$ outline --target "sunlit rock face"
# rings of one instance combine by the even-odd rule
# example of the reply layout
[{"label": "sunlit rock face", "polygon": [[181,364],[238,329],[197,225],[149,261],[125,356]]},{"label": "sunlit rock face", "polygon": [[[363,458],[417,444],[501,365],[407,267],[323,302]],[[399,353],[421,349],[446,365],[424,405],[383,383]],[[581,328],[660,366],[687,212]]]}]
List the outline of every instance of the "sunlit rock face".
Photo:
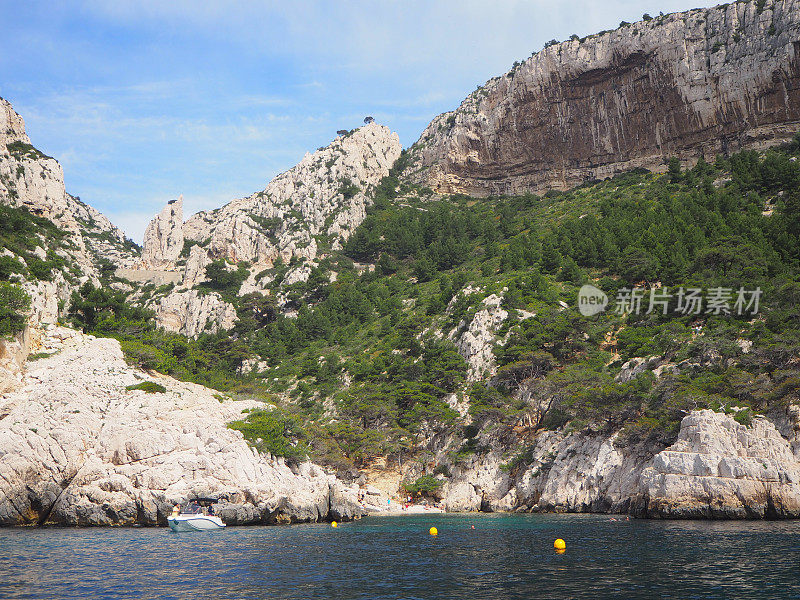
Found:
[{"label": "sunlit rock face", "polygon": [[183,248],[184,241],[183,228],[183,199],[181,195],[177,200],[173,200],[167,203],[158,216],[149,223],[144,234],[142,258],[143,265],[148,269],[157,269],[168,268],[173,265],[178,258]]},{"label": "sunlit rock face", "polygon": [[214,260],[224,260],[231,266],[248,262],[249,275],[238,294],[266,293],[265,281],[258,278],[277,261],[292,265],[283,278],[284,285],[306,280],[319,253],[319,240],[335,249],[340,248],[366,216],[366,208],[374,188],[388,172],[401,153],[400,137],[384,126],[372,122],[335,139],[330,145],[308,154],[294,167],[274,178],[263,190],[245,198],[235,200],[216,210],[197,213],[183,223],[182,198],[168,203],[149,225],[145,234],[142,258],[134,270],[118,271],[124,277],[161,284],[176,283],[176,288],[149,305],[156,313],[159,327],[191,336],[231,328],[237,319],[234,307],[215,294],[200,294],[192,290],[206,280],[205,268]]},{"label": "sunlit rock face", "polygon": [[[97,339],[66,328],[52,326],[43,330],[42,348],[52,356],[28,364],[19,390],[0,397],[0,525],[52,524],[67,525],[163,525],[174,504],[197,496],[218,498],[217,511],[228,524],[277,523],[352,518],[363,514],[357,498],[357,486],[348,486],[309,462],[289,468],[283,459],[257,453],[226,423],[242,417],[242,409],[265,406],[257,401],[232,401],[205,387],[148,373],[126,364],[117,340]],[[151,393],[127,388],[143,381],[155,381],[165,389]]]},{"label": "sunlit rock face", "polygon": [[118,266],[131,264],[136,258],[131,246],[126,243],[124,233],[112,224],[106,216],[66,192],[62,168],[58,161],[42,153],[33,146],[25,130],[24,120],[5,99],[0,98],[0,203],[23,208],[35,215],[47,218],[68,234],[71,243],[67,257],[85,277],[96,279],[98,272],[97,263],[99,259],[107,260]]},{"label": "sunlit rock face", "polygon": [[572,187],[590,179],[600,179],[637,167],[662,170],[665,159],[674,156],[691,161],[702,155],[711,160],[719,153],[767,146],[792,136],[800,126],[800,0],[783,0],[763,3],[736,2],[707,9],[698,9],[631,24],[580,40],[569,40],[544,49],[504,75],[491,80],[467,97],[455,111],[436,116],[412,148],[407,175],[443,193],[461,192],[473,195],[508,194]]},{"label": "sunlit rock face", "polygon": [[292,257],[315,259],[317,252],[316,236],[325,235],[333,247],[339,247],[364,219],[368,191],[380,182],[400,155],[401,147],[398,135],[385,126],[372,122],[346,135],[338,137],[328,146],[306,155],[296,166],[274,178],[265,189],[246,198],[235,200],[220,209],[198,213],[187,220],[184,229],[185,239],[208,244],[209,253],[216,258],[225,258],[232,262],[247,261],[251,263],[271,265],[278,257],[288,264]]}]

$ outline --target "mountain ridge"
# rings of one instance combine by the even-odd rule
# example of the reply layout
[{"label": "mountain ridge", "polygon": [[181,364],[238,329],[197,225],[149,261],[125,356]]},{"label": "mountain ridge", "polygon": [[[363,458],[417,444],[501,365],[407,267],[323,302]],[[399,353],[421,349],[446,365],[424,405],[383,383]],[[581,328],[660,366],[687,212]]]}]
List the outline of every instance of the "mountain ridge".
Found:
[{"label": "mountain ridge", "polygon": [[666,15],[635,23],[624,23],[619,29],[553,44],[472,92],[456,110],[435,117],[409,151],[405,175],[442,193],[463,193],[480,196],[564,189],[636,168],[664,171],[667,158],[676,156],[692,165],[700,155],[711,161],[716,155],[749,148],[760,149],[792,137],[800,122],[800,8],[796,0],[780,0],[773,2],[739,2]]}]

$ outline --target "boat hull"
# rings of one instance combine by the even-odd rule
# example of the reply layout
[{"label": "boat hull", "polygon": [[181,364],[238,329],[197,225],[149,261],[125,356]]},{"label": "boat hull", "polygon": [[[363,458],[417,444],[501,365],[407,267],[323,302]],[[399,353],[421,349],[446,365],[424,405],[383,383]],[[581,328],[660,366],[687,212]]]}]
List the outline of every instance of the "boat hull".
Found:
[{"label": "boat hull", "polygon": [[168,524],[171,529],[176,532],[203,531],[221,529],[226,527],[220,518],[215,516],[195,515],[179,515],[168,517]]}]

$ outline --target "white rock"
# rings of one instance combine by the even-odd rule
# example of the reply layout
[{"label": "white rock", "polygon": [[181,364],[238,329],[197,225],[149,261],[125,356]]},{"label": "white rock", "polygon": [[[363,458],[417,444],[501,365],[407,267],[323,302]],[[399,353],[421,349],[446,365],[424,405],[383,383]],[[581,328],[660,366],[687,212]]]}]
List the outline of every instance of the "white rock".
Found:
[{"label": "white rock", "polygon": [[195,495],[219,497],[218,513],[229,523],[265,523],[351,518],[363,512],[353,497],[353,490],[308,462],[290,470],[282,459],[271,460],[254,452],[236,431],[227,428],[225,423],[242,417],[242,409],[261,406],[255,401],[218,401],[212,390],[159,375],[154,378],[168,389],[164,394],[129,390],[125,387],[153,377],[127,365],[116,340],[98,339],[60,328],[46,332],[49,342],[60,346],[57,354],[30,364],[21,389],[0,398],[0,525],[48,522],[69,525],[144,524],[163,523],[173,504]]},{"label": "white rock", "polygon": [[181,194],[178,199],[169,201],[159,214],[149,223],[145,231],[143,245],[142,262],[145,269],[166,269],[173,266],[183,248],[184,239],[183,232],[183,197]]},{"label": "white rock", "polygon": [[236,311],[233,305],[225,301],[216,293],[201,293],[193,289],[185,291],[174,291],[160,300],[156,307],[156,321],[159,327],[191,337],[196,337],[203,332],[215,333],[220,330],[230,329],[235,325],[237,318]]}]

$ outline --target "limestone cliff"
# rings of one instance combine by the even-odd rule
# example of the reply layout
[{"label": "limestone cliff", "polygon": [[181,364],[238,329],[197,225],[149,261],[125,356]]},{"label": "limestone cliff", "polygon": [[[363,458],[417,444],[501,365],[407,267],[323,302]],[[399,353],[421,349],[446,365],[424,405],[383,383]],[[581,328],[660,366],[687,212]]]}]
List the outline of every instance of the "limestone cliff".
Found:
[{"label": "limestone cliff", "polygon": [[215,333],[220,330],[226,330],[234,327],[237,317],[235,307],[224,300],[216,293],[200,293],[195,289],[171,293],[156,303],[155,307],[157,324],[165,330],[180,333],[189,337],[196,337],[203,332]]},{"label": "limestone cliff", "polygon": [[49,273],[38,272],[38,278],[27,272],[10,275],[10,281],[21,285],[31,298],[31,308],[28,315],[31,327],[10,339],[0,339],[0,391],[8,391],[20,385],[24,370],[24,362],[30,351],[37,343],[37,325],[54,324],[69,302],[72,292],[86,280],[98,284],[103,265],[109,263],[118,267],[131,264],[136,258],[137,248],[104,215],[66,192],[61,167],[57,161],[36,149],[26,133],[24,120],[5,99],[0,98],[0,204],[21,208],[56,225],[58,233],[54,236],[38,230],[25,242],[32,247],[28,254],[15,245],[0,244],[0,254],[26,267],[34,260],[46,261],[53,266]]},{"label": "limestone cliff", "polygon": [[702,155],[712,159],[718,153],[766,146],[788,138],[800,128],[800,0],[771,0],[733,3],[669,15],[623,26],[619,29],[551,45],[469,95],[455,111],[435,117],[412,148],[405,174],[443,193],[463,192],[471,195],[508,194],[566,188],[638,167],[660,170],[669,156],[691,161]]},{"label": "limestone cliff", "polygon": [[45,155],[34,147],[26,133],[23,119],[6,100],[0,98],[0,202],[25,208],[34,214],[48,219],[69,234],[73,246],[70,251],[70,257],[82,273],[89,276],[97,274],[97,261],[102,258],[120,266],[131,263],[135,257],[135,248],[125,237],[123,232],[117,228],[101,213],[65,191],[62,167],[54,158]]},{"label": "limestone cliff", "polygon": [[[790,439],[783,437],[774,423],[765,417],[757,417],[749,427],[736,422],[731,416],[706,410],[692,412],[683,419],[678,437],[674,444],[662,450],[642,444],[624,448],[616,445],[617,435],[603,435],[561,431],[540,433],[530,448],[530,460],[526,467],[509,475],[500,452],[489,452],[479,460],[455,467],[443,490],[444,505],[450,510],[593,512],[626,513],[641,517],[660,518],[800,518],[800,457]],[[796,438],[798,420],[795,408],[791,415],[780,415],[779,421],[790,424],[791,435]]]},{"label": "limestone cliff", "polygon": [[[309,462],[292,468],[282,460],[254,452],[237,432],[226,428],[226,423],[240,417],[243,409],[262,405],[253,401],[232,401],[204,387],[144,372],[125,364],[118,341],[95,338],[53,325],[44,331],[40,349],[50,355],[29,364],[21,390],[0,397],[0,525],[44,524],[95,525],[164,524],[174,504],[195,496],[219,498],[218,512],[227,523],[272,523],[354,518],[363,512],[357,501],[357,487],[349,487]],[[164,393],[126,389],[131,385],[152,379],[166,388]]]},{"label": "limestone cliff", "polygon": [[[370,123],[336,139],[328,146],[304,157],[298,165],[274,178],[263,190],[245,198],[235,200],[219,209],[198,213],[182,223],[182,198],[167,204],[146,229],[142,262],[134,269],[119,269],[117,274],[126,278],[157,283],[179,283],[173,292],[152,304],[161,327],[191,336],[232,327],[236,319],[234,307],[214,294],[201,296],[192,289],[205,280],[205,269],[212,260],[222,259],[231,264],[250,262],[250,274],[239,293],[264,292],[272,277],[266,272],[278,260],[291,267],[283,277],[284,286],[307,279],[311,270],[308,264],[316,260],[322,244],[330,248],[339,248],[365,217],[371,191],[389,171],[401,152],[398,134],[376,123]],[[184,261],[181,257],[185,241],[190,243],[189,255]]]},{"label": "limestone cliff", "polygon": [[143,242],[142,261],[145,268],[156,270],[173,266],[183,248],[184,239],[183,232],[183,198],[181,194],[178,199],[169,201],[158,216],[149,223],[145,231]]},{"label": "limestone cliff", "polygon": [[287,264],[292,258],[315,259],[317,252],[319,236],[323,236],[334,248],[339,246],[363,220],[369,192],[387,173],[400,154],[399,135],[376,123],[370,123],[346,135],[337,137],[330,145],[304,157],[298,165],[274,178],[265,189],[248,197],[234,201],[215,211],[201,212],[189,218],[183,229],[187,240],[207,242],[210,255],[234,262],[246,261],[269,266],[279,257]]}]

